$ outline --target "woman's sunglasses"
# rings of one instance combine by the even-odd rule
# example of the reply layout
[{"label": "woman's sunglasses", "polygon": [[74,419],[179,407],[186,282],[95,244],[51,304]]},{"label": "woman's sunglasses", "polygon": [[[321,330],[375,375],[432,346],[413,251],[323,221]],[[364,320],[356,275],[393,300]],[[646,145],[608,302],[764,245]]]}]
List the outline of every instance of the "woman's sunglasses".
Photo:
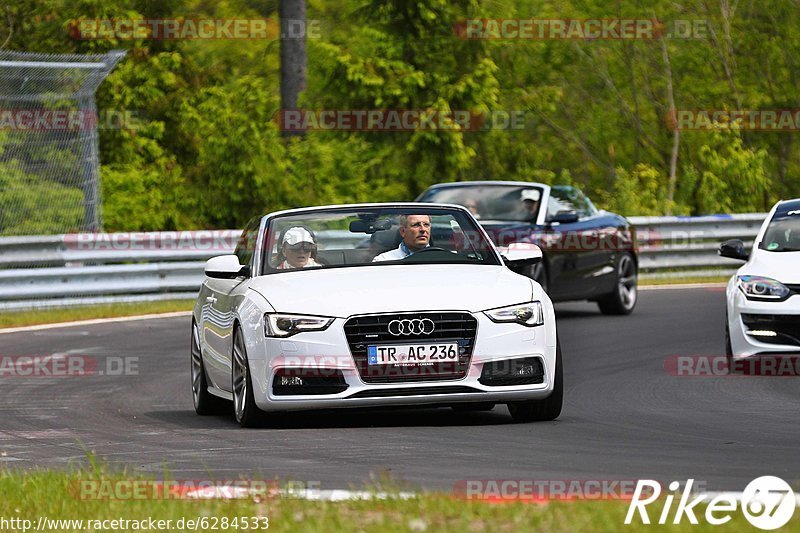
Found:
[{"label": "woman's sunglasses", "polygon": [[286,245],[288,249],[294,251],[313,252],[317,250],[317,245],[312,243],[303,242],[292,245]]}]

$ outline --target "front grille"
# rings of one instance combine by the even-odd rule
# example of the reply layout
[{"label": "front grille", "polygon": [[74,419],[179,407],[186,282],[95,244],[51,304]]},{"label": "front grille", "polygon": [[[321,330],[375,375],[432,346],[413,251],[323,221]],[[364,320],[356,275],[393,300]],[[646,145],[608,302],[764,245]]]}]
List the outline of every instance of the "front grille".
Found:
[{"label": "front grille", "polygon": [[800,346],[800,315],[746,314],[742,313],[742,321],[748,330],[763,330],[776,332],[777,336],[752,336],[761,342],[773,344],[795,345]]},{"label": "front grille", "polygon": [[416,396],[421,395],[444,394],[479,393],[484,392],[480,390],[465,386],[437,386],[435,387],[394,388],[384,388],[376,390],[369,390],[361,391],[348,397],[351,398],[372,398],[401,396]]},{"label": "front grille", "polygon": [[[349,346],[362,380],[367,383],[415,382],[458,379],[465,377],[468,371],[476,335],[477,321],[469,312],[423,312],[413,313],[359,316],[349,319],[343,327]],[[369,365],[367,351],[369,345],[439,342],[457,342],[459,352],[457,361],[441,362],[428,365]],[[430,319],[434,324],[435,328],[432,334],[415,334],[396,336],[389,333],[388,328],[391,321],[404,319]]]}]

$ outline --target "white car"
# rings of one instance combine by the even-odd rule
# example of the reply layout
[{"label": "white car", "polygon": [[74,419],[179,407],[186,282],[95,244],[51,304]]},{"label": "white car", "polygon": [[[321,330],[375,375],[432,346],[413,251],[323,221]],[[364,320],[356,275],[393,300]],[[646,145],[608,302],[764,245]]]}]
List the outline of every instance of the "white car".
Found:
[{"label": "white car", "polygon": [[748,254],[741,240],[732,240],[724,242],[719,251],[721,256],[747,261],[729,281],[727,287],[726,352],[730,362],[753,356],[780,353],[800,353],[800,199],[779,202],[773,207],[758,233],[753,245],[752,252]]},{"label": "white car", "polygon": [[269,412],[325,408],[437,404],[465,410],[491,409],[496,403],[505,403],[515,421],[553,420],[560,415],[563,395],[563,374],[553,304],[537,282],[511,271],[506,265],[541,261],[541,250],[532,244],[515,244],[499,251],[467,210],[455,205],[397,203],[314,207],[277,212],[252,220],[243,233],[234,255],[213,258],[206,263],[206,276],[193,311],[191,345],[191,382],[196,413],[213,414],[232,400],[235,419],[243,426],[255,425]]}]

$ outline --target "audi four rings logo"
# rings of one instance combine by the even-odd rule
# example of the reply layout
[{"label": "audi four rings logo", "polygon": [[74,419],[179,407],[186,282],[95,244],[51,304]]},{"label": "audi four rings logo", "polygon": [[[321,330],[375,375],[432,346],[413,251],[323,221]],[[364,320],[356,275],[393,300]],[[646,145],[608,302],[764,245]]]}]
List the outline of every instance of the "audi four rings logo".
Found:
[{"label": "audi four rings logo", "polygon": [[388,326],[388,332],[394,336],[429,334],[433,333],[435,327],[434,323],[431,319],[425,318],[423,319],[412,319],[392,320]]}]

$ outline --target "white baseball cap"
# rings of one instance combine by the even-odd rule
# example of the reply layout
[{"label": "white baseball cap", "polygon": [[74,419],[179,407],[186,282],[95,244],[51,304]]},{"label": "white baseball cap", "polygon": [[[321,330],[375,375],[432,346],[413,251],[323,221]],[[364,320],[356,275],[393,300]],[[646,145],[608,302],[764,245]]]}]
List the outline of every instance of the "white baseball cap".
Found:
[{"label": "white baseball cap", "polygon": [[304,242],[315,244],[314,239],[309,231],[302,227],[293,227],[284,234],[282,242],[283,244],[294,245]]},{"label": "white baseball cap", "polygon": [[521,191],[520,199],[523,200],[539,201],[541,194],[539,190],[535,189],[526,189]]}]

